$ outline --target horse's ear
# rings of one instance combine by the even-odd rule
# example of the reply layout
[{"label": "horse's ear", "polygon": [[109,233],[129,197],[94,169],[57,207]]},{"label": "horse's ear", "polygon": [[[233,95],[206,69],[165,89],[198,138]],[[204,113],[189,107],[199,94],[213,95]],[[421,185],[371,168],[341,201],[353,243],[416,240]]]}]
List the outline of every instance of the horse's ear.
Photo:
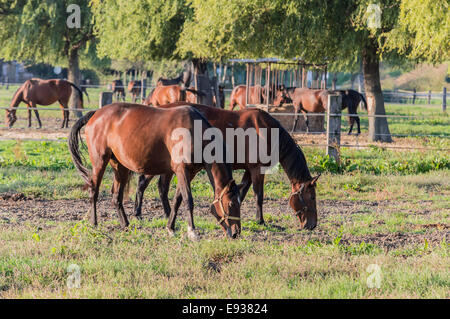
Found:
[{"label": "horse's ear", "polygon": [[315,186],[317,181],[321,175],[320,172],[318,175],[311,180],[310,184],[311,186]]}]

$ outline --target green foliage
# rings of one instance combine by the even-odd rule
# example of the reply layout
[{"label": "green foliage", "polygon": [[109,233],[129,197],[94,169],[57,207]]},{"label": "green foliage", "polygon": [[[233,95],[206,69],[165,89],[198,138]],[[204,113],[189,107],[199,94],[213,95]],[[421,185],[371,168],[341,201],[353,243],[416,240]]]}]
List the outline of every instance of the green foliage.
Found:
[{"label": "green foliage", "polygon": [[103,1],[93,0],[92,4],[95,20],[95,31],[99,39],[98,46],[98,52],[101,57],[110,57],[116,59],[127,59],[131,61],[154,60],[173,57],[177,41],[186,18],[191,12],[184,0],[119,0]]},{"label": "green foliage", "polygon": [[448,1],[423,0],[401,0],[400,12],[396,26],[393,30],[385,34],[386,40],[385,48],[395,49],[409,58],[435,63],[445,61],[449,59],[450,43],[448,36],[450,33],[450,13]]},{"label": "green foliage", "polygon": [[[66,62],[69,53],[74,50],[82,50],[83,56],[92,61],[97,60],[94,45],[91,41],[93,37],[93,29],[92,18],[89,4],[90,0],[49,0],[45,1],[33,0],[10,2],[3,4],[8,10],[7,14],[0,14],[0,41],[2,45],[0,49],[0,56],[8,60],[31,61],[57,64]],[[78,4],[81,12],[81,28],[68,28],[66,21],[70,13],[65,12],[70,4]]]}]

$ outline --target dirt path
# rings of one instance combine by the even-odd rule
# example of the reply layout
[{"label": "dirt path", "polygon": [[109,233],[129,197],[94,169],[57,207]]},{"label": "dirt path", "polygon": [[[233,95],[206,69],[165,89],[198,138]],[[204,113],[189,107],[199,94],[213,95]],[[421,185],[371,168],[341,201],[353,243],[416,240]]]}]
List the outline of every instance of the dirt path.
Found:
[{"label": "dirt path", "polygon": [[[266,199],[264,209],[268,226],[250,231],[250,240],[265,241],[294,242],[300,244],[306,244],[310,239],[325,243],[332,241],[337,235],[342,225],[352,223],[363,214],[371,214],[375,216],[386,213],[395,206],[393,202],[338,201],[326,200],[318,202],[319,216],[319,225],[313,232],[299,231],[297,221],[293,219],[286,220],[285,216],[291,213],[283,199]],[[84,219],[89,208],[88,200],[83,199],[75,200],[58,200],[30,199],[21,194],[0,194],[0,224],[19,225],[26,223],[40,228],[52,227],[50,222],[69,221],[79,221]],[[388,250],[401,247],[415,245],[423,245],[426,238],[430,245],[439,245],[450,233],[450,225],[443,223],[422,225],[405,223],[402,231],[368,232],[362,235],[355,235],[344,233],[341,240],[341,244],[350,244],[371,243]],[[156,218],[165,218],[159,200],[146,198],[143,209],[143,219],[150,220]],[[98,206],[100,223],[117,219],[115,211],[109,199],[100,199]],[[255,205],[253,199],[247,199],[242,207],[243,221],[254,221]],[[209,212],[209,201],[196,199],[195,203],[196,211],[196,216],[203,216],[213,220]],[[420,212],[411,211],[407,214],[428,215],[432,214],[432,210],[426,210],[427,202],[423,202]],[[375,219],[366,226],[368,230],[384,224],[383,220]],[[131,202],[126,202],[125,208],[130,215],[134,206]],[[207,236],[222,236],[221,232],[217,231]],[[185,219],[187,215],[182,208],[180,219]],[[113,229],[117,226],[109,226]],[[156,231],[165,231],[161,229]]]}]

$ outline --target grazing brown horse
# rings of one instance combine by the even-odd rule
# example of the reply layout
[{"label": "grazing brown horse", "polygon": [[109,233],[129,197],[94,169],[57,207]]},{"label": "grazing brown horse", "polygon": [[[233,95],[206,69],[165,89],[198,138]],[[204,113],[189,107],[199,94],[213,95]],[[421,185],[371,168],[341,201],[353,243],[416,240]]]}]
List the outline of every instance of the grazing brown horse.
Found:
[{"label": "grazing brown horse", "polygon": [[[239,85],[234,87],[231,93],[230,100],[230,110],[234,110],[235,106],[238,105],[240,111],[246,108],[246,85]],[[265,89],[258,85],[250,87],[250,91],[248,103],[251,104],[259,104],[264,102],[265,96]]]},{"label": "grazing brown horse", "polygon": [[79,102],[76,108],[83,108],[83,98],[81,89],[69,81],[57,79],[45,80],[34,78],[24,82],[24,83],[15,93],[8,110],[6,110],[6,124],[11,128],[17,119],[16,114],[16,110],[19,104],[23,102],[27,104],[28,114],[28,127],[31,127],[31,110],[33,109],[37,119],[40,129],[42,125],[36,105],[42,105],[46,106],[58,102],[63,110],[63,120],[61,128],[68,127],[69,117],[68,103],[72,92],[72,87],[78,91],[79,95]]},{"label": "grazing brown horse", "polygon": [[177,85],[171,85],[169,86],[158,86],[154,88],[150,95],[144,100],[143,104],[156,106],[183,101],[192,103],[196,103],[196,95],[201,96],[205,94],[192,88],[187,88],[185,89]]},{"label": "grazing brown horse", "polygon": [[[221,131],[229,148],[234,150],[234,157],[232,165],[233,170],[244,168],[245,172],[240,187],[241,202],[243,201],[252,183],[257,202],[257,211],[256,215],[259,223],[264,224],[262,209],[263,203],[264,180],[265,176],[260,169],[268,164],[263,164],[258,156],[257,161],[251,159],[252,152],[257,150],[252,149],[246,140],[244,161],[238,159],[237,145],[240,144],[227,139],[226,128],[256,129],[259,134],[261,128],[267,129],[267,137],[264,141],[270,150],[272,135],[271,129],[278,129],[279,135],[278,145],[279,149],[279,160],[291,183],[291,194],[289,198],[289,204],[300,221],[300,227],[312,230],[317,226],[317,215],[315,191],[316,183],[319,176],[311,177],[304,154],[288,133],[278,121],[262,110],[253,108],[240,111],[232,111],[196,104],[189,104],[201,112],[213,126]],[[173,174],[167,174],[160,177],[158,186],[166,217],[170,211],[170,206],[168,200],[169,185]],[[153,176],[140,175],[136,196],[135,215],[141,216],[143,194]],[[176,103],[160,106],[166,109],[176,108],[187,103]],[[175,211],[181,203],[181,197],[174,197]]]},{"label": "grazing brown horse", "polygon": [[294,121],[293,127],[291,132],[294,132],[296,129],[298,121],[298,112],[300,111],[303,115],[307,128],[307,132],[309,132],[309,123],[307,113],[323,113],[327,110],[328,96],[328,90],[316,90],[305,88],[286,88],[283,86],[277,89],[276,97],[274,103],[274,105],[278,107],[285,103],[292,102],[295,110]]},{"label": "grazing brown horse", "polygon": [[[187,106],[178,108],[166,109],[150,108],[139,104],[119,103],[114,103],[96,111],[89,112],[75,123],[71,131],[68,142],[73,161],[78,171],[89,186],[91,206],[90,213],[90,221],[93,226],[97,224],[96,202],[98,198],[100,184],[107,166],[109,162],[114,170],[113,201],[117,210],[121,226],[125,228],[129,224],[123,206],[123,199],[124,189],[129,179],[130,171],[145,175],[176,174],[178,181],[177,196],[181,196],[190,211],[188,233],[190,238],[197,239],[193,218],[193,201],[190,185],[191,180],[200,169],[205,168],[214,181],[215,189],[215,199],[213,203],[217,220],[228,236],[235,238],[240,230],[240,212],[239,191],[233,179],[230,165],[214,162],[210,164],[206,163],[203,158],[199,163],[192,161],[195,143],[199,143],[202,152],[207,143],[198,138],[192,143],[188,143],[178,135],[173,135],[180,129],[187,131],[195,140],[194,127],[194,121],[199,121],[204,130],[211,127],[208,121],[194,108]],[[84,125],[89,155],[92,165],[92,173],[84,166],[79,148],[79,144],[81,139],[80,132]],[[173,234],[175,230],[176,211],[172,211],[168,224],[169,233]],[[179,159],[181,149],[184,155],[187,149],[187,156]],[[225,144],[222,142],[223,151],[227,150]]]},{"label": "grazing brown horse", "polygon": [[135,103],[136,101],[138,96],[140,96],[142,89],[141,90],[142,85],[142,81],[138,80],[134,80],[136,81],[130,81],[128,85],[128,91],[132,96],[132,102]]},{"label": "grazing brown horse", "polygon": [[360,102],[363,102],[364,109],[367,111],[367,103],[363,95],[358,92],[354,90],[348,89],[350,90],[341,90],[329,91],[329,93],[340,93],[342,97],[342,111],[346,108],[348,109],[348,114],[354,116],[349,116],[348,119],[350,127],[349,130],[348,135],[350,135],[352,131],[355,121],[357,124],[357,129],[358,133],[356,134],[361,134],[360,125],[360,119],[357,115],[357,109]]},{"label": "grazing brown horse", "polygon": [[114,97],[115,95],[115,100],[119,102],[120,98],[125,102],[125,96],[126,98],[125,92],[125,88],[121,79],[117,79],[112,81],[112,85],[111,87],[113,94]]}]

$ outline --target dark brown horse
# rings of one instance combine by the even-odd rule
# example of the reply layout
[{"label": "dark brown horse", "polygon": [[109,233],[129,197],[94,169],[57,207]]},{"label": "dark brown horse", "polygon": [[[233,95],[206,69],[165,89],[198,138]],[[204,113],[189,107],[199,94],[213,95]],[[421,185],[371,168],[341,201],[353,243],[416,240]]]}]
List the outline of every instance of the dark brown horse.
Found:
[{"label": "dark brown horse", "polygon": [[[224,109],[225,105],[225,100],[224,87],[223,85],[219,85],[218,88],[218,92],[220,99],[220,105],[217,105],[216,98],[215,94],[213,97],[213,106],[215,107],[219,107],[222,109]],[[196,103],[195,99],[194,101],[186,101],[189,102]]]},{"label": "dark brown horse", "polygon": [[81,89],[69,81],[57,79],[45,80],[35,78],[26,81],[15,93],[8,110],[6,110],[6,124],[11,128],[17,119],[16,114],[16,110],[19,104],[23,102],[27,104],[28,114],[28,127],[31,127],[31,110],[34,110],[38,123],[40,129],[42,125],[36,105],[41,105],[46,106],[58,102],[63,110],[63,120],[61,128],[68,127],[69,117],[68,103],[72,92],[72,87],[78,91],[79,97],[79,102],[76,108],[83,108],[83,98]]},{"label": "dark brown horse", "polygon": [[111,88],[116,101],[119,101],[121,98],[125,103],[125,99],[126,95],[125,92],[125,88],[121,79],[117,79],[112,81],[112,85]]},{"label": "dark brown horse", "polygon": [[[129,224],[123,206],[123,194],[130,175],[130,171],[145,175],[176,174],[178,181],[177,195],[185,201],[190,213],[188,234],[191,239],[197,239],[193,218],[193,201],[190,185],[191,180],[200,169],[205,168],[213,180],[215,188],[214,213],[219,223],[229,236],[234,238],[240,232],[240,211],[239,192],[233,179],[230,165],[213,162],[209,165],[203,160],[197,163],[193,161],[195,142],[200,143],[202,152],[207,143],[199,139],[190,144],[176,131],[188,132],[195,140],[194,121],[199,121],[203,130],[212,127],[196,109],[189,106],[169,109],[160,109],[136,104],[122,103],[114,103],[99,110],[90,112],[77,121],[71,131],[69,138],[69,147],[75,166],[85,181],[89,185],[91,206],[90,213],[90,223],[97,225],[96,203],[98,198],[100,184],[107,166],[109,162],[114,170],[113,201],[117,210],[121,226],[125,228]],[[81,137],[80,132],[84,125],[89,155],[92,165],[92,173],[84,166],[79,148]],[[172,211],[168,224],[168,231],[173,235],[175,224],[176,212]],[[187,150],[187,156],[180,158],[180,151],[185,155]],[[222,141],[223,151],[227,149]]]},{"label": "dark brown horse", "polygon": [[197,91],[193,88],[187,88],[185,89],[177,85],[171,85],[169,86],[158,86],[154,88],[150,95],[144,100],[143,104],[156,106],[183,101],[185,102],[196,103],[196,95],[202,96],[204,93]]},{"label": "dark brown horse", "polygon": [[353,116],[348,117],[349,124],[350,126],[348,134],[350,135],[352,131],[355,121],[357,124],[357,129],[358,133],[356,134],[361,134],[360,125],[360,119],[357,115],[357,109],[360,102],[363,102],[364,109],[367,111],[367,103],[363,95],[358,92],[354,90],[348,89],[350,90],[342,90],[330,91],[330,93],[340,93],[342,97],[342,110],[348,108],[348,114]]},{"label": "dark brown horse", "polygon": [[[300,221],[301,228],[314,229],[317,224],[317,215],[315,191],[316,183],[319,176],[311,177],[304,154],[281,124],[266,112],[255,108],[238,111],[232,111],[196,104],[189,104],[199,110],[208,120],[212,125],[221,131],[229,148],[233,150],[232,169],[244,169],[245,171],[240,187],[241,200],[243,201],[252,183],[257,202],[257,211],[256,215],[259,223],[264,223],[262,209],[263,203],[264,181],[265,175],[261,172],[261,168],[267,165],[258,157],[255,162],[252,158],[252,146],[247,139],[245,143],[245,150],[238,154],[238,147],[239,141],[235,142],[227,139],[226,129],[240,128],[244,130],[255,129],[259,133],[262,128],[267,130],[267,137],[263,143],[267,143],[267,149],[270,149],[273,134],[271,128],[279,131],[278,140],[274,142],[279,148],[279,161],[291,183],[291,194],[289,198],[289,204]],[[160,177],[158,185],[165,213],[167,217],[170,210],[168,199],[169,184],[173,174],[167,174]],[[141,215],[143,194],[153,176],[146,176],[140,175],[136,196],[135,213],[136,217]],[[161,106],[162,108],[171,109],[176,108],[187,103],[175,103]],[[175,211],[181,202],[181,197],[174,197]],[[243,160],[238,160],[240,155],[244,156]]]},{"label": "dark brown horse", "polygon": [[[230,110],[234,110],[235,106],[238,105],[240,111],[246,108],[246,85],[239,85],[234,87],[231,93],[230,100]],[[265,96],[265,89],[258,85],[250,87],[250,91],[248,103],[251,104],[260,104],[264,102]]]},{"label": "dark brown horse", "polygon": [[293,133],[296,129],[298,121],[298,112],[300,111],[303,115],[307,128],[307,132],[309,132],[309,123],[307,113],[323,113],[327,110],[328,96],[328,90],[316,90],[305,88],[286,88],[283,86],[277,89],[274,105],[278,107],[285,103],[293,102],[292,103],[295,109],[294,122],[292,130]]},{"label": "dark brown horse", "polygon": [[130,81],[128,85],[128,91],[132,96],[132,102],[135,103],[137,99],[137,97],[141,95],[142,87],[142,81],[138,80],[133,80],[135,81]]}]

